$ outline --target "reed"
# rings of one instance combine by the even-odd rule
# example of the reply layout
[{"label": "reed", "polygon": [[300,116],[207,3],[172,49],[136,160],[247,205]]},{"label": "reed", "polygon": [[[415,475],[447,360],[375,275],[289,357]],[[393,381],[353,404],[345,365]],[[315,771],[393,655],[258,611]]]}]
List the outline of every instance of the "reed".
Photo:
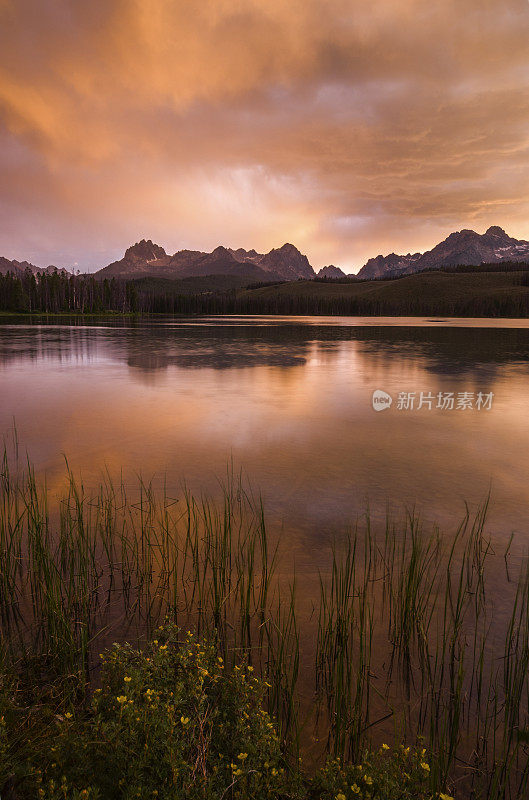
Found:
[{"label": "reed", "polygon": [[[529,565],[513,554],[512,539],[503,553],[496,553],[485,531],[487,501],[474,517],[468,512],[454,535],[426,531],[416,513],[408,513],[400,525],[388,518],[384,529],[376,530],[367,515],[346,537],[337,537],[321,567],[313,620],[300,619],[298,583],[294,574],[286,581],[276,567],[289,551],[267,528],[263,505],[230,465],[217,497],[196,496],[184,487],[177,498],[141,479],[132,491],[105,474],[99,486],[87,488],[65,463],[65,490],[55,498],[29,462],[21,462],[17,441],[3,452],[0,479],[0,664],[3,673],[42,683],[60,683],[69,701],[81,701],[98,679],[98,654],[104,645],[119,638],[142,642],[168,614],[182,626],[215,637],[228,667],[245,660],[267,680],[269,709],[277,718],[281,739],[294,758],[303,750],[310,725],[323,732],[326,752],[357,761],[367,747],[378,746],[392,729],[396,740],[421,741],[434,756],[431,762],[432,787],[454,785],[459,797],[496,799],[522,797],[528,791],[529,663]],[[303,647],[308,638],[314,642],[314,663],[308,666]],[[505,574],[498,599],[498,573]]]}]

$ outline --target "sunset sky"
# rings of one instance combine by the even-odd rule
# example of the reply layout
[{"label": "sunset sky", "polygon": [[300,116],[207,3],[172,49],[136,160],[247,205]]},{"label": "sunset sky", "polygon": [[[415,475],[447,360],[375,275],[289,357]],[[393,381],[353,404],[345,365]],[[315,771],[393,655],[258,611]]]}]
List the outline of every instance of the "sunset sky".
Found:
[{"label": "sunset sky", "polygon": [[512,235],[529,239],[529,2],[525,0],[204,0],[0,0],[0,255],[36,263],[94,270],[121,256],[128,244],[149,237],[171,252],[184,248],[210,250],[219,244],[265,251],[289,241],[305,253],[315,268],[332,263],[354,272],[372,255],[428,249],[453,230],[501,225]]}]

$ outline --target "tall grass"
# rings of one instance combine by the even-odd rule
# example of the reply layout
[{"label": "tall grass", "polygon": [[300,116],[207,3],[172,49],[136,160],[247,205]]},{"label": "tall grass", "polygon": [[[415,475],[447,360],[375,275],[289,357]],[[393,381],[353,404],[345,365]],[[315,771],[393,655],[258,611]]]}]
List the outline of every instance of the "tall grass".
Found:
[{"label": "tall grass", "polygon": [[98,678],[98,652],[112,639],[143,639],[168,613],[180,624],[215,636],[227,665],[246,659],[269,682],[269,709],[277,716],[283,742],[297,755],[311,733],[323,736],[326,751],[358,761],[365,748],[390,736],[411,741],[421,737],[432,753],[432,785],[452,783],[458,796],[495,799],[522,797],[528,791],[529,659],[529,567],[511,553],[511,540],[504,553],[495,553],[485,532],[487,504],[472,518],[469,512],[454,535],[426,532],[415,514],[408,514],[399,526],[388,519],[384,530],[376,530],[368,518],[335,544],[322,561],[312,619],[301,618],[298,581],[284,578],[288,544],[268,532],[262,502],[246,489],[241,476],[229,470],[218,498],[196,496],[184,488],[177,498],[140,480],[132,493],[106,475],[97,489],[87,489],[65,464],[65,491],[55,498],[27,460],[23,465],[5,447],[0,474],[0,610],[2,669],[46,682],[61,681],[71,697],[82,698]]}]

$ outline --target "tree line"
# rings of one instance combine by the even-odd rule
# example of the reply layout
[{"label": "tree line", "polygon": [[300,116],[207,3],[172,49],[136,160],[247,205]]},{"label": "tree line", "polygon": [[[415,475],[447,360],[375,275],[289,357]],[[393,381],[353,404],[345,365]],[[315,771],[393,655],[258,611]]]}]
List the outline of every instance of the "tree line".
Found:
[{"label": "tree line", "polygon": [[305,292],[295,283],[291,291],[269,291],[228,289],[184,293],[176,281],[169,288],[166,281],[158,285],[154,280],[145,285],[141,282],[122,280],[114,278],[101,280],[85,275],[74,276],[61,273],[34,275],[29,270],[22,276],[0,274],[0,312],[94,314],[108,312],[125,313],[174,314],[234,314],[380,316],[413,316],[442,315],[476,317],[529,317],[529,292],[517,288],[529,286],[529,272],[520,273],[513,285],[488,292],[471,292],[452,298],[435,295],[426,296],[417,291],[393,296],[389,293],[382,297],[365,294],[326,292],[323,286],[321,292]]},{"label": "tree line", "polygon": [[256,315],[285,315],[360,316],[436,316],[443,315],[455,317],[511,317],[520,318],[529,317],[529,293],[521,294],[514,293],[485,296],[464,297],[453,300],[443,298],[431,300],[417,296],[379,299],[364,297],[287,294],[262,296],[248,292],[241,296],[232,291],[223,294],[199,295],[165,295],[140,298],[140,304],[148,313],[159,314]]},{"label": "tree line", "polygon": [[9,273],[5,275],[0,274],[0,311],[24,312],[59,313],[65,312],[78,313],[96,313],[112,311],[126,313],[139,311],[138,295],[134,281],[121,281],[114,278],[101,281],[91,276],[72,275],[56,272],[49,274],[34,274],[28,270],[22,277]]}]

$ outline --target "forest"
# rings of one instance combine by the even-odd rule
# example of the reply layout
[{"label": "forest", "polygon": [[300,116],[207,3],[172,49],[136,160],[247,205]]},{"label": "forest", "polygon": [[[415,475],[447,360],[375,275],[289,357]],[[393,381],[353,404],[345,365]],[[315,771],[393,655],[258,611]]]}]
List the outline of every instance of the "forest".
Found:
[{"label": "forest", "polygon": [[21,277],[9,273],[5,275],[0,274],[0,311],[30,313],[98,313],[110,311],[124,313],[133,313],[139,310],[137,292],[134,282],[111,280],[97,280],[92,276],[78,276],[55,272],[51,274],[34,274],[28,271]]},{"label": "forest", "polygon": [[409,316],[442,315],[469,317],[529,317],[529,271],[500,269],[493,271],[487,268],[435,270],[391,279],[335,281],[306,280],[252,284],[229,276],[214,276],[176,280],[146,278],[134,280],[108,279],[101,280],[89,275],[72,275],[57,272],[50,274],[0,275],[0,311],[5,313],[46,314],[96,314],[107,313],[130,314],[242,314],[373,316]]}]

